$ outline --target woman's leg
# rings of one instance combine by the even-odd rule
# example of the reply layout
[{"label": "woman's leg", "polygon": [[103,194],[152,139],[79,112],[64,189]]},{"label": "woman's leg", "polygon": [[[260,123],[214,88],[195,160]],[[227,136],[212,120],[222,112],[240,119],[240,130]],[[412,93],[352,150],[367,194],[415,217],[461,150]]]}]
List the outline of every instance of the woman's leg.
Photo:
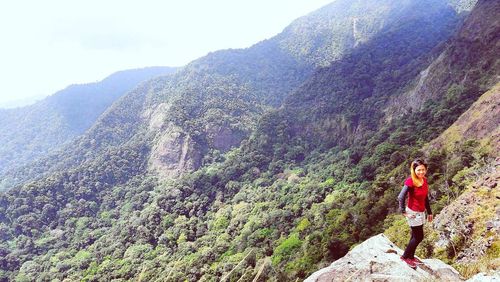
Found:
[{"label": "woman's leg", "polygon": [[418,245],[423,239],[423,225],[419,225],[421,226],[417,226],[411,227],[411,237],[403,255],[403,258],[408,258],[413,259],[414,257],[415,251]]}]

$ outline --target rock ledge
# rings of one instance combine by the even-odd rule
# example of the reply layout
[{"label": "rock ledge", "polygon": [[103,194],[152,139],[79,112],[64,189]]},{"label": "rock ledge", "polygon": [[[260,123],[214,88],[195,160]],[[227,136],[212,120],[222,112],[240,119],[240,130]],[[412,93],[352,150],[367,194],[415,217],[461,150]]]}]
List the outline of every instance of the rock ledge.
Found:
[{"label": "rock ledge", "polygon": [[415,270],[410,267],[400,259],[403,251],[392,243],[385,235],[379,234],[365,241],[351,250],[346,256],[334,262],[329,266],[314,273],[304,281],[309,282],[354,281],[462,281],[464,280],[454,268],[437,259],[422,259],[424,265],[420,266]]}]

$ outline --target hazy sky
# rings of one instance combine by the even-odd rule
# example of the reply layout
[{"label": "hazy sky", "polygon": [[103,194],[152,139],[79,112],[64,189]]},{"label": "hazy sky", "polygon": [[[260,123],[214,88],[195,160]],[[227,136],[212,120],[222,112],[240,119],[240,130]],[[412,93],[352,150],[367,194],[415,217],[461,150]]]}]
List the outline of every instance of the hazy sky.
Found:
[{"label": "hazy sky", "polygon": [[277,34],[293,20],[325,5],[334,0],[213,0],[209,1],[195,0],[135,0],[88,0],[82,1],[72,0],[18,0],[0,2],[0,78],[0,103],[21,98],[52,94],[70,84],[97,81],[116,71],[147,66],[181,66],[212,51],[230,48],[244,48]]}]

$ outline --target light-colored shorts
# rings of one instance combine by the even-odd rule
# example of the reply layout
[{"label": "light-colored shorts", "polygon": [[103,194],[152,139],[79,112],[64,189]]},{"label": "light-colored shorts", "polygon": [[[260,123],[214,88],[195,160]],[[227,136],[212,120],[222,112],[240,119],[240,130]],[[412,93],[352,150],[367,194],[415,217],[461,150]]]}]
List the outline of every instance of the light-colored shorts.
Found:
[{"label": "light-colored shorts", "polygon": [[424,224],[425,222],[425,212],[420,212],[411,210],[410,208],[406,207],[406,212],[407,216],[406,218],[408,223],[411,227],[415,226],[419,226]]}]

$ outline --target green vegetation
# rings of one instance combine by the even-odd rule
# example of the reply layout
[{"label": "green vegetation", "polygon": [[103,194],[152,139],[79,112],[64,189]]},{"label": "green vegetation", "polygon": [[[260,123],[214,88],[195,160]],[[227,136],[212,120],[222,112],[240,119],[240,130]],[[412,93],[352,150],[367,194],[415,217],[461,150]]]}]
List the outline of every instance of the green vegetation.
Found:
[{"label": "green vegetation", "polygon": [[[400,9],[391,9],[391,22],[373,37],[327,67],[318,69],[304,82],[313,67],[296,61],[272,40],[262,42],[249,49],[217,52],[194,62],[172,77],[153,80],[117,102],[77,144],[75,150],[56,156],[48,176],[0,194],[0,280],[72,280],[215,281],[226,277],[228,281],[251,281],[257,276],[263,280],[280,281],[302,279],[319,267],[343,256],[355,244],[386,229],[394,236],[403,224],[396,212],[396,197],[407,173],[407,160],[428,153],[431,175],[433,207],[436,213],[466,189],[469,168],[488,159],[488,154],[473,140],[457,144],[454,150],[422,150],[423,146],[451,125],[481,94],[480,76],[466,85],[445,81],[447,92],[428,100],[423,107],[386,120],[383,111],[390,99],[404,95],[419,74],[443,51],[451,47],[438,44],[450,36],[457,23],[456,15],[447,7],[437,5],[429,10],[430,1],[418,0]],[[162,177],[151,170],[151,155],[159,141],[173,126],[192,140],[202,159],[198,169],[174,180]],[[226,147],[216,142],[217,133],[208,129],[227,128],[238,141]],[[43,163],[35,163],[34,167],[17,173],[46,170]],[[420,253],[428,255],[433,251],[424,243]],[[402,23],[397,20],[410,14],[412,18]]]}]

